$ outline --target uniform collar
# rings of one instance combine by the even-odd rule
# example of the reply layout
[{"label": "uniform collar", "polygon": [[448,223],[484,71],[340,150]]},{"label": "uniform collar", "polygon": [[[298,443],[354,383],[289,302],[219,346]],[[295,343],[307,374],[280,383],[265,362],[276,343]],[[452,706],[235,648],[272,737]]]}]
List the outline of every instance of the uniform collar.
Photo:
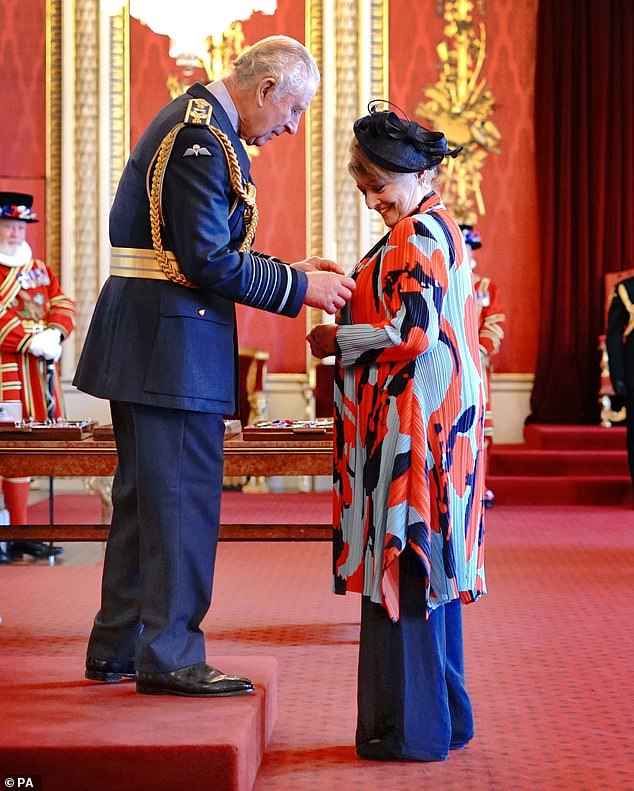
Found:
[{"label": "uniform collar", "polygon": [[237,109],[233,100],[222,80],[216,80],[206,86],[207,90],[215,97],[222,107],[226,114],[236,134],[239,134],[239,118]]},{"label": "uniform collar", "polygon": [[32,250],[28,242],[24,241],[22,243],[14,255],[8,255],[0,253],[0,264],[10,267],[20,267],[28,263],[32,257]]}]

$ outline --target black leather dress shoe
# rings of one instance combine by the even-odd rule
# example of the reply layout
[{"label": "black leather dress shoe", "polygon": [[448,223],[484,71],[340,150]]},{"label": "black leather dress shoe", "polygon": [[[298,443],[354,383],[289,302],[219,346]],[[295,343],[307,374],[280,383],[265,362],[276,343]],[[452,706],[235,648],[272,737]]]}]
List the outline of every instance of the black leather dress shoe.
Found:
[{"label": "black leather dress shoe", "polygon": [[23,541],[15,541],[10,543],[9,554],[12,559],[21,559],[24,553],[39,559],[46,559],[50,557],[54,557],[63,553],[64,551],[63,547],[57,547],[41,541]]},{"label": "black leather dress shoe", "polygon": [[102,660],[89,656],[86,660],[86,667],[85,678],[92,680],[107,683],[113,683],[118,682],[124,679],[135,679],[135,673],[134,661],[122,662]]},{"label": "black leather dress shoe", "polygon": [[152,673],[136,672],[137,692],[144,694],[169,694],[193,697],[213,697],[249,694],[254,692],[254,685],[249,679],[227,675],[203,662],[170,672],[160,673]]}]

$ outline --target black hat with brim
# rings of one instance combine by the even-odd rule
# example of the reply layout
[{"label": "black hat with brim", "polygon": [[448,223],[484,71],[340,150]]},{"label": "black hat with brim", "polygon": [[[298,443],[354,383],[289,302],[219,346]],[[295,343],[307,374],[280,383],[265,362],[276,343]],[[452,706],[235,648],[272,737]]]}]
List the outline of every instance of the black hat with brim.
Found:
[{"label": "black hat with brim", "polygon": [[4,219],[9,220],[18,220],[30,223],[38,222],[37,215],[32,211],[33,196],[28,194],[13,192],[0,192],[0,220]]}]

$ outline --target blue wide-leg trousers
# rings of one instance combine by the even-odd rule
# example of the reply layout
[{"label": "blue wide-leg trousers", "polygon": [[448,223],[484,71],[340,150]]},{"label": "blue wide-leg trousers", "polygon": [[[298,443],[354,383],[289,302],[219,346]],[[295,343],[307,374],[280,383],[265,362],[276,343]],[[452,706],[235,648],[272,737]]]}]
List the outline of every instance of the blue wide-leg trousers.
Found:
[{"label": "blue wide-leg trousers", "polygon": [[356,736],[356,751],[362,757],[383,760],[437,761],[446,759],[449,749],[461,748],[473,737],[474,729],[471,703],[465,687],[461,603],[457,600],[435,609],[426,620],[423,581],[419,561],[408,547],[400,557],[400,619],[393,623],[383,606],[374,603],[364,596],[362,602],[358,679],[358,716]]}]

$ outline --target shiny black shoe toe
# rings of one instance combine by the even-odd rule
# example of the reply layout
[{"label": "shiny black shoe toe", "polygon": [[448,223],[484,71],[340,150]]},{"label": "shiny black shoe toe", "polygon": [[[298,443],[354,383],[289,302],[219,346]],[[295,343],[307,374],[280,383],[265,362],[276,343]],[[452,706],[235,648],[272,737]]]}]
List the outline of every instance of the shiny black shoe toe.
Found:
[{"label": "shiny black shoe toe", "polygon": [[135,673],[134,661],[122,662],[102,660],[89,656],[86,660],[86,666],[85,677],[90,680],[108,683],[113,683],[121,681],[125,679],[135,679]]},{"label": "shiny black shoe toe", "polygon": [[142,694],[168,694],[192,697],[216,697],[249,694],[254,692],[254,685],[249,679],[227,675],[203,662],[170,672],[156,673],[137,672],[136,679],[136,690]]},{"label": "shiny black shoe toe", "polygon": [[64,552],[64,548],[51,545],[42,541],[34,541],[26,540],[12,542],[10,552],[14,557],[14,559],[21,559],[23,554],[27,554],[37,559],[45,559],[57,556]]}]

